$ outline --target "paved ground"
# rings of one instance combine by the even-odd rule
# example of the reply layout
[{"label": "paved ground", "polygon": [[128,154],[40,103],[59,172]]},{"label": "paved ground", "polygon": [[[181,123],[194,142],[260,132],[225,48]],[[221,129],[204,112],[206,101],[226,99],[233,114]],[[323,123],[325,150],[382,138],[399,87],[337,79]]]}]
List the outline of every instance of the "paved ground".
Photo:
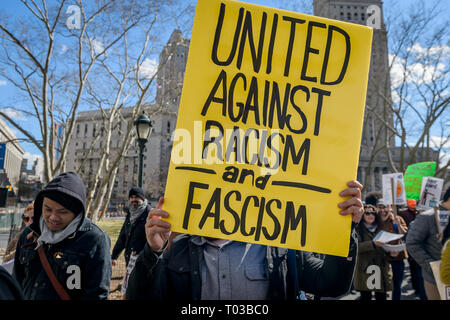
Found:
[{"label": "paved ground", "polygon": [[[402,293],[401,300],[420,300],[418,296],[416,296],[412,287],[411,283],[411,279],[408,261],[404,259],[405,263],[405,273],[404,278],[402,284]],[[332,298],[324,298],[321,300],[357,300],[360,295],[357,291],[353,294],[351,293],[340,297],[336,299]],[[388,292],[388,300],[391,300],[391,296],[392,292]]]}]

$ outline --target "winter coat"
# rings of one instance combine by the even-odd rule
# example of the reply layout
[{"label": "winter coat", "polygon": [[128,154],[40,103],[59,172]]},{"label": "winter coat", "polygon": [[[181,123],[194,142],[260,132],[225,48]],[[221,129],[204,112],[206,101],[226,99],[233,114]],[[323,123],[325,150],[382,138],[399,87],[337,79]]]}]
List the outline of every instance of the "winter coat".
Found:
[{"label": "winter coat", "polygon": [[[440,240],[434,214],[434,209],[431,209],[419,214],[411,224],[406,239],[406,244],[408,252],[421,267],[424,280],[430,283],[434,284],[436,283],[429,263],[441,259],[442,244]],[[440,206],[439,210],[447,210]]]},{"label": "winter coat", "polygon": [[[357,226],[358,244],[358,255],[354,280],[354,289],[358,291],[365,291],[386,292],[392,290],[392,273],[387,254],[384,249],[375,245],[373,239],[380,230],[379,226],[374,232],[369,231],[362,222]],[[368,282],[371,286],[371,288],[368,287]],[[379,274],[379,279],[375,278]],[[372,266],[378,267],[378,269]]]},{"label": "winter coat", "polygon": [[82,213],[83,217],[74,233],[57,243],[51,245],[43,244],[43,248],[51,268],[57,279],[72,299],[93,300],[106,299],[108,295],[112,270],[110,254],[110,240],[107,234],[85,216],[85,187],[78,175],[72,172],[68,172],[60,175],[53,180],[37,195],[34,205],[34,222],[26,228],[19,240],[15,256],[13,275],[21,286],[26,300],[59,300],[59,296],[50,281],[41,263],[36,247],[36,240],[41,231],[39,223],[42,212],[42,206],[45,195],[49,190],[56,190],[70,196],[81,203],[83,208]]},{"label": "winter coat", "polygon": [[15,279],[1,266],[0,267],[0,301],[5,300],[23,300],[23,296],[22,291],[19,285]]},{"label": "winter coat", "polygon": [[[353,231],[348,258],[326,255],[324,261],[315,257],[311,253],[267,246],[266,255],[265,272],[262,268],[260,274],[252,273],[250,278],[255,281],[269,278],[269,299],[278,300],[295,299],[300,290],[325,297],[334,297],[347,293],[350,287],[355,266],[357,251],[357,242],[356,235]],[[200,261],[202,260],[203,250],[191,241],[192,235],[180,235],[173,242],[170,249],[158,257],[147,244],[137,260],[129,279],[126,298],[130,300],[139,299],[166,300],[199,300],[201,296],[201,278]]]},{"label": "winter coat", "polygon": [[150,210],[150,206],[148,205],[144,212],[139,216],[133,224],[131,224],[130,217],[131,216],[129,210],[127,213],[126,218],[120,232],[119,236],[111,254],[111,258],[115,260],[120,256],[121,252],[125,249],[125,259],[127,266],[132,253],[139,254],[142,250],[146,242],[145,226],[147,217]]}]

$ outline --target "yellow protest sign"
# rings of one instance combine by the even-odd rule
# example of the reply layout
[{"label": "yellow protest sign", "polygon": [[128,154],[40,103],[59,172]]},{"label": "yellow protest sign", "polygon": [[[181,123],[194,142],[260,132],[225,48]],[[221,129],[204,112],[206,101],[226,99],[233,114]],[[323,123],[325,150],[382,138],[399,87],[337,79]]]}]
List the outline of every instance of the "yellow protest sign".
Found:
[{"label": "yellow protest sign", "polygon": [[339,215],[338,203],[345,201],[338,193],[345,189],[347,182],[356,178],[364,111],[371,46],[372,30],[368,27],[229,0],[198,0],[195,16],[172,151],[163,209],[169,212],[172,231],[344,256],[348,254],[351,218]]}]

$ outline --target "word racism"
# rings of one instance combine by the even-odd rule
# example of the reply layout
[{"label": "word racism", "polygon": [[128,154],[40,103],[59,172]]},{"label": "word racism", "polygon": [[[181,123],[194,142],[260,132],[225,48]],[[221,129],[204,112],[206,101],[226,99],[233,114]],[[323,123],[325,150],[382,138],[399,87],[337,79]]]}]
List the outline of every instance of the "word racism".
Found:
[{"label": "word racism", "polygon": [[[305,16],[294,17],[268,8],[240,5],[224,0],[216,12],[215,29],[205,31],[204,26],[210,24],[212,4],[207,1],[199,1],[198,24],[194,24],[190,55],[194,65],[203,64],[203,69],[187,68],[186,78],[198,86],[188,85],[182,100],[183,113],[180,113],[172,151],[173,176],[182,170],[198,172],[182,186],[172,178],[170,191],[176,193],[174,186],[185,188],[187,196],[181,205],[168,204],[169,209],[184,210],[184,215],[177,226],[178,230],[259,243],[277,243],[283,246],[306,246],[307,213],[312,214],[312,200],[297,191],[301,189],[330,195],[331,188],[304,183],[298,178],[303,177],[321,184],[323,175],[314,180],[318,164],[311,165],[310,158],[317,159],[326,146],[333,143],[329,138],[338,126],[336,122],[342,114],[336,108],[343,105],[343,92],[364,87],[364,79],[357,83],[345,82],[347,73],[352,75],[357,66],[364,66],[366,57],[354,55],[359,64],[351,62],[351,34],[365,44],[353,47],[358,54],[371,45],[365,37],[369,32],[361,29],[345,31],[331,20]],[[343,124],[354,118],[358,121],[361,110],[353,114],[345,107],[346,115]],[[363,101],[358,93],[348,101],[354,105]],[[347,170],[330,182],[334,189]],[[346,128],[344,135],[356,141]],[[194,132],[194,146],[189,142]],[[194,150],[194,162],[190,157]],[[294,238],[300,243],[292,244]],[[259,169],[261,174],[254,174]]]}]

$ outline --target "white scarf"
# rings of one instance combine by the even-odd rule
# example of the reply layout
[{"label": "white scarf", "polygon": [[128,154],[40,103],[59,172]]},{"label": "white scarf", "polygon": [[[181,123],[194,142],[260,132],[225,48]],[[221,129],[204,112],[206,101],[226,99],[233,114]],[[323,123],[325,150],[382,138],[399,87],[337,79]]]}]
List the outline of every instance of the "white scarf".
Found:
[{"label": "white scarf", "polygon": [[43,243],[49,244],[53,244],[61,242],[63,240],[76,231],[77,227],[83,216],[82,214],[78,214],[67,227],[62,230],[58,231],[53,231],[49,229],[42,216],[40,218],[39,225],[40,223],[41,234],[37,241],[37,245],[36,249]]},{"label": "white scarf", "polygon": [[132,205],[129,209],[130,213],[130,220],[132,224],[136,221],[139,216],[144,212],[146,208],[148,203],[147,199],[145,199],[142,204],[138,207],[137,208],[133,208]]}]

